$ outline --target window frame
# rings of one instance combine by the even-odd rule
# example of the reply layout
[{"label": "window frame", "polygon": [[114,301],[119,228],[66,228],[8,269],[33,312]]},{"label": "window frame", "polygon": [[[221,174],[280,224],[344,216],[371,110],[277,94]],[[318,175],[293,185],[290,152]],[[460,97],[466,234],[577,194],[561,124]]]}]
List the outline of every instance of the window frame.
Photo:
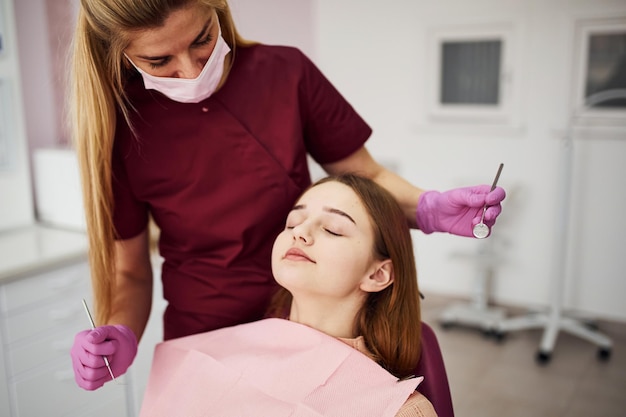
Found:
[{"label": "window frame", "polygon": [[571,109],[575,125],[612,125],[626,126],[626,108],[598,107],[586,105],[586,87],[590,39],[592,35],[605,34],[620,32],[626,33],[626,16],[614,18],[590,18],[578,20],[575,25],[574,50],[575,59],[574,66],[575,73]]},{"label": "window frame", "polygon": [[[487,23],[483,24],[444,26],[431,29],[428,36],[427,62],[428,66],[426,85],[428,89],[426,96],[427,98],[426,111],[429,122],[433,124],[449,123],[464,123],[484,125],[514,125],[516,117],[514,110],[517,105],[517,93],[518,83],[514,83],[513,70],[516,66],[514,61],[515,37],[515,29],[513,23]],[[448,42],[494,41],[501,41],[499,89],[499,101],[498,105],[482,104],[445,104],[440,102],[443,71],[442,57],[444,44]]]}]

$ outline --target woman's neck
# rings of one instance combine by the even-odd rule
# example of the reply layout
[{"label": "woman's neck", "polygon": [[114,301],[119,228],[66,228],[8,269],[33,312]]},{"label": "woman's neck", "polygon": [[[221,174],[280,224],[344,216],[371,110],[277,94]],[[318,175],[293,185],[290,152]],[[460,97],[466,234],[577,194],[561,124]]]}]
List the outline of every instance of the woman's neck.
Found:
[{"label": "woman's neck", "polygon": [[356,313],[357,314],[362,305],[362,301],[352,300],[310,300],[302,301],[294,297],[291,306],[289,320],[295,322],[305,325],[334,337],[347,338],[354,338],[359,335],[354,334]]}]

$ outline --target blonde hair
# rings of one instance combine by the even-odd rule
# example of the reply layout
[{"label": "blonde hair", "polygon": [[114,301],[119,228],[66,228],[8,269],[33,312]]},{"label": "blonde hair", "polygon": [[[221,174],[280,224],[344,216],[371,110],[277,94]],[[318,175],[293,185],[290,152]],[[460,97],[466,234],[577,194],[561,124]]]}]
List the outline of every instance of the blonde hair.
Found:
[{"label": "blonde hair", "polygon": [[[370,217],[374,233],[374,246],[372,250],[376,259],[390,259],[393,265],[394,277],[393,283],[382,291],[369,293],[364,304],[356,315],[354,325],[355,333],[364,337],[366,345],[380,365],[399,378],[411,377],[418,363],[421,353],[421,323],[420,300],[417,279],[417,273],[410,230],[402,210],[397,202],[391,194],[372,180],[351,174],[326,177],[313,184],[311,188],[324,183],[334,181],[347,185],[355,192],[363,204]],[[286,317],[291,304],[292,296],[286,289],[281,287],[273,299],[267,316]]]},{"label": "blonde hair", "polygon": [[233,51],[227,65],[226,74],[232,64],[237,46],[247,46],[253,43],[242,39],[236,29],[226,0],[81,0],[71,52],[69,91],[69,123],[80,166],[85,211],[90,250],[89,254],[97,320],[99,324],[106,323],[110,315],[115,266],[114,242],[116,237],[113,223],[112,154],[117,118],[122,116],[131,129],[130,114],[134,110],[129,104],[123,88],[131,72],[124,60],[123,52],[129,44],[128,34],[135,31],[162,26],[171,12],[196,4],[215,9],[218,16],[223,38]]}]

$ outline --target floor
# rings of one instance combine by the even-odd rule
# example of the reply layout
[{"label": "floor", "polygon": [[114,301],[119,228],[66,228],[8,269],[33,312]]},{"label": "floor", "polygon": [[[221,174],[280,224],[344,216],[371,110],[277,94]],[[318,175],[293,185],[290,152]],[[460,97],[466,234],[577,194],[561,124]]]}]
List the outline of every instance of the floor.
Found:
[{"label": "floor", "polygon": [[[542,334],[540,329],[513,331],[499,341],[475,327],[462,326],[442,327],[439,319],[441,312],[459,300],[427,294],[423,304],[423,321],[429,323],[436,333],[443,353],[451,389],[456,417],[519,417],[523,416],[542,417],[578,417],[583,416],[626,417],[626,323],[596,321],[597,329],[612,339],[613,345],[610,358],[604,361],[598,359],[598,349],[595,345],[564,332],[560,332],[551,358],[547,364],[539,365],[535,360]],[[507,310],[507,314],[518,314],[523,312]]]}]

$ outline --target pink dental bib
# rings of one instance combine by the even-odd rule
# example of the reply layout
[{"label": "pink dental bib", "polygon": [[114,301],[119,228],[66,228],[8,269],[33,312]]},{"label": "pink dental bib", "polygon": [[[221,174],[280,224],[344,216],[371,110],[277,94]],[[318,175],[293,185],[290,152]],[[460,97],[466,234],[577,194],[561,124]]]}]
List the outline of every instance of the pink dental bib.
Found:
[{"label": "pink dental bib", "polygon": [[282,319],[269,319],[164,342],[156,347],[151,371],[141,410],[140,417],[270,416],[275,417],[300,416],[305,417],[334,416],[394,416],[423,378],[400,381],[366,356],[337,339],[305,326]]}]

